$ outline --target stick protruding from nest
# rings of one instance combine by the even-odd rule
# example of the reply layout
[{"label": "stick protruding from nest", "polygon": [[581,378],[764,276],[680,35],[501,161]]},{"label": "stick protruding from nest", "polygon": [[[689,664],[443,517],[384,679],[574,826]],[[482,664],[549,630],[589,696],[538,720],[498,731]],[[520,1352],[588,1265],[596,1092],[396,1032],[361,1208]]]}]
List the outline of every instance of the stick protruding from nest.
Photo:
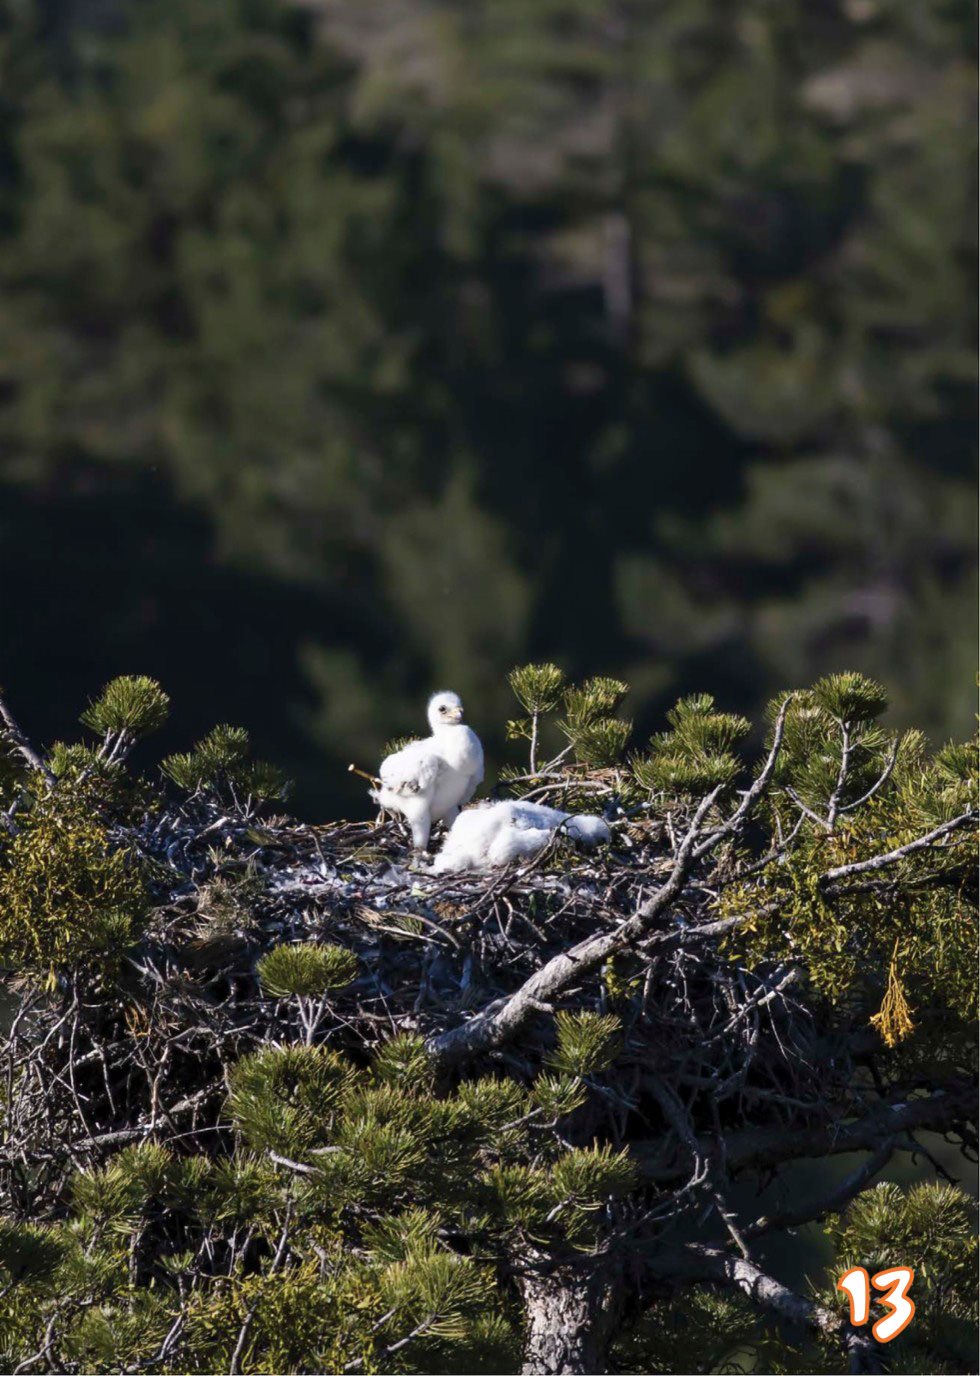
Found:
[{"label": "stick protruding from nest", "polygon": [[367,781],[375,787],[379,787],[381,783],[380,779],[362,770],[351,762],[348,766],[348,772],[352,773]]}]

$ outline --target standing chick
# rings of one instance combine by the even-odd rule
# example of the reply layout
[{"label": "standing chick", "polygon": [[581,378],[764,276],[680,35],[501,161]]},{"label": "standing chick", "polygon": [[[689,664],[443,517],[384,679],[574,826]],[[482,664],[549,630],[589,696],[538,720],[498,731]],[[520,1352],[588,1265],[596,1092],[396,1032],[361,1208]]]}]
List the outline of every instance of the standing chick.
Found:
[{"label": "standing chick", "polygon": [[427,715],[432,734],[428,738],[413,742],[385,759],[379,768],[381,786],[370,795],[381,806],[406,817],[411,829],[415,849],[426,850],[433,823],[442,819],[451,826],[463,805],[470,800],[483,777],[484,767],[482,746],[477,736],[463,721],[463,704],[454,692],[438,692],[429,700]]}]

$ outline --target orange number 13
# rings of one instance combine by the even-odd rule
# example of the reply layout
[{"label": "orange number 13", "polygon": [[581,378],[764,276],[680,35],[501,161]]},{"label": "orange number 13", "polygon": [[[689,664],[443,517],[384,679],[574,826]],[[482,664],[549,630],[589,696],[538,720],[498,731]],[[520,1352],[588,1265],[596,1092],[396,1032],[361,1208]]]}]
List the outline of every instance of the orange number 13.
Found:
[{"label": "orange number 13", "polygon": [[852,1267],[840,1277],[836,1288],[847,1294],[850,1307],[850,1322],[854,1325],[863,1325],[868,1321],[870,1312],[870,1286],[885,1292],[879,1297],[882,1304],[888,1306],[889,1312],[873,1324],[872,1331],[874,1338],[881,1343],[887,1343],[901,1334],[911,1321],[915,1313],[915,1303],[908,1298],[908,1291],[914,1278],[914,1271],[907,1267],[895,1267],[879,1271],[869,1279],[868,1271],[863,1267]]}]

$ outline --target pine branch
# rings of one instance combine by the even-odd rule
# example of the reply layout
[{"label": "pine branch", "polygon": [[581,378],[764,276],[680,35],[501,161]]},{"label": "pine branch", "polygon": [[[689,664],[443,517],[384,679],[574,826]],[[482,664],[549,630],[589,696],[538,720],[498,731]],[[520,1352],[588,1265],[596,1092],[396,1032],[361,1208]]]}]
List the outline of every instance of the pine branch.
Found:
[{"label": "pine branch", "polygon": [[845,814],[855,811],[876,795],[888,781],[897,762],[900,745],[900,739],[896,737],[883,770],[876,781],[858,798],[845,806],[839,807],[839,814]]},{"label": "pine branch", "polygon": [[[258,1304],[258,1298],[249,1307],[240,1328],[230,1362],[228,1376],[238,1376],[242,1357]],[[286,1253],[291,1223],[291,1208],[287,1205],[284,1223],[279,1238],[275,1255],[268,1269],[267,1275],[272,1275],[280,1269]]]},{"label": "pine branch", "polygon": [[836,821],[849,770],[852,747],[852,738],[848,723],[842,720],[839,724],[841,732],[842,748],[840,765],[836,782],[828,804],[827,816],[825,822],[828,831],[832,831]]},{"label": "pine branch", "polygon": [[[971,809],[957,817],[944,823],[917,839],[887,853],[864,860],[837,867],[825,873],[820,880],[821,886],[832,885],[834,881],[854,874],[883,869],[918,851],[929,847],[951,833],[977,821],[980,815],[976,809]],[[834,888],[824,890],[833,893]]]},{"label": "pine branch", "polygon": [[748,1240],[774,1231],[794,1228],[830,1214],[839,1212],[870,1183],[889,1161],[895,1149],[895,1139],[888,1139],[864,1162],[829,1192],[794,1209],[787,1209],[775,1214],[761,1216],[745,1230],[744,1235]]},{"label": "pine branch", "polygon": [[34,748],[12,714],[4,699],[0,696],[0,718],[3,722],[4,732],[11,744],[25,760],[31,768],[41,773],[50,786],[55,784],[55,776],[43,759]]},{"label": "pine branch", "polygon": [[[864,1117],[847,1124],[839,1120],[797,1129],[745,1129],[729,1134],[726,1144],[727,1170],[764,1169],[797,1159],[819,1157],[877,1148],[905,1131],[924,1129],[943,1132],[975,1118],[977,1110],[976,1086],[966,1078],[953,1081],[927,1098],[912,1098],[892,1104],[881,1104]],[[660,1183],[682,1177],[688,1164],[665,1152],[662,1145],[637,1141],[631,1145],[631,1155],[644,1179]],[[710,1156],[715,1148],[714,1139],[704,1138],[699,1142],[702,1154]]]},{"label": "pine branch", "polygon": [[842,1316],[831,1311],[784,1285],[746,1257],[729,1255],[700,1244],[690,1243],[680,1252],[650,1258],[649,1273],[665,1279],[714,1282],[738,1290],[754,1304],[792,1322],[804,1324],[813,1331],[841,1342],[849,1354],[851,1372],[879,1372],[880,1368],[874,1343],[862,1333],[858,1333]]},{"label": "pine branch", "polygon": [[702,858],[722,840],[735,834],[747,818],[772,779],[782,746],[787,713],[792,699],[792,694],[783,700],[774,726],[773,741],[766,761],[758,777],[745,794],[741,803],[732,816],[716,831],[710,834],[698,848],[697,857]]}]

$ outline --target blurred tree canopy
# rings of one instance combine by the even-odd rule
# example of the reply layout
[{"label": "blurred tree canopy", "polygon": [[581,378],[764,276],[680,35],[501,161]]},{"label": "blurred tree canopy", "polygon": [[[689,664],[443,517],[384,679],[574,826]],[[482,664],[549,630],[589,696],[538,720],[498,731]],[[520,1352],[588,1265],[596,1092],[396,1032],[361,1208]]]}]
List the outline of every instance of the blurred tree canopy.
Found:
[{"label": "blurred tree canopy", "polygon": [[[611,665],[633,681],[640,726],[693,682],[748,710],[772,690],[848,664],[893,685],[899,716],[940,736],[966,731],[974,648],[973,8],[958,0],[790,0],[534,0],[308,0],[297,8],[269,0],[0,0],[0,573],[30,598],[5,597],[0,624],[35,695],[35,729],[65,730],[64,708],[117,666],[159,673],[208,720],[221,701],[298,780],[306,806],[348,804],[346,759],[371,763],[385,738],[420,725],[420,694],[443,683],[460,691],[489,739],[504,715],[503,670],[517,659],[547,656],[577,675]],[[202,723],[175,719],[175,737]]]}]

